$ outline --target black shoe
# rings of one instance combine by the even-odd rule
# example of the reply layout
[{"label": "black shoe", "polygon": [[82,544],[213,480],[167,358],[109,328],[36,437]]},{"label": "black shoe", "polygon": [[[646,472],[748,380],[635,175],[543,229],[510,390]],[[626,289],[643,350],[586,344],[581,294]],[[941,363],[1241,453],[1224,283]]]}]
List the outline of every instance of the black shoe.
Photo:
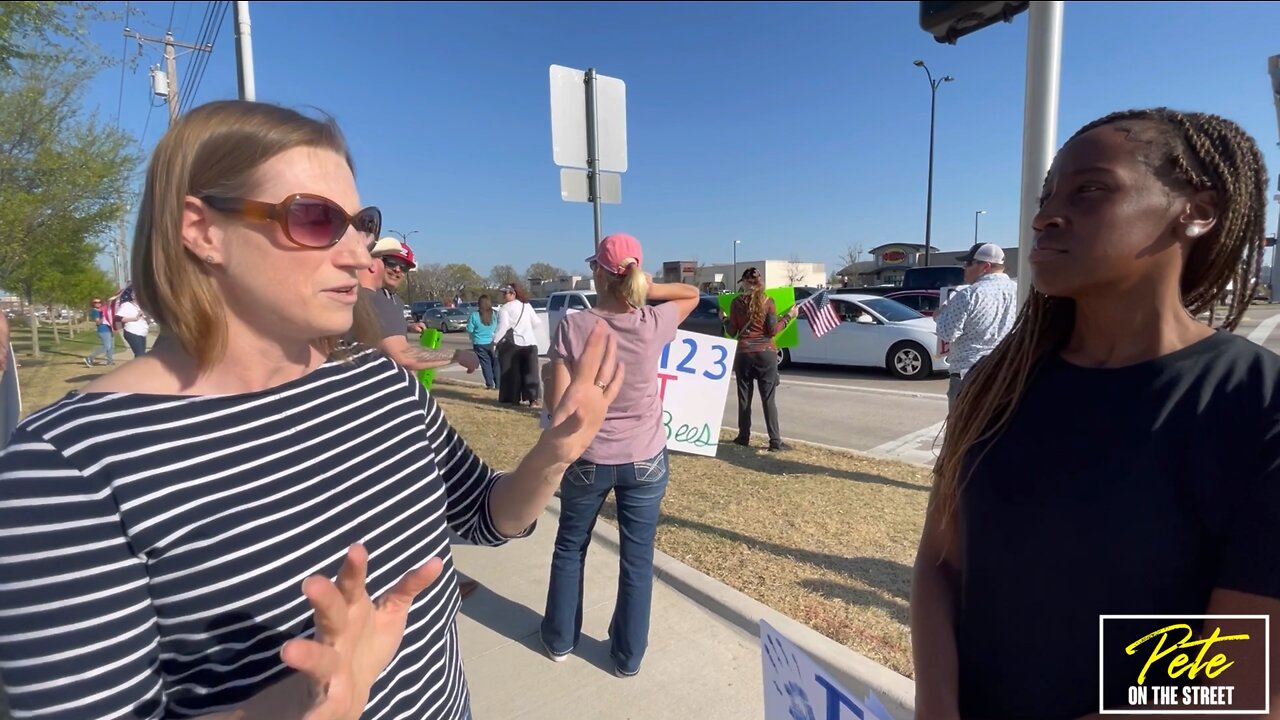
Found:
[{"label": "black shoe", "polygon": [[784,443],[780,442],[775,444],[771,442],[768,449],[771,452],[783,451],[790,450],[792,447]]},{"label": "black shoe", "polygon": [[739,437],[735,438],[732,442],[741,446],[750,447],[749,438],[743,437]]}]

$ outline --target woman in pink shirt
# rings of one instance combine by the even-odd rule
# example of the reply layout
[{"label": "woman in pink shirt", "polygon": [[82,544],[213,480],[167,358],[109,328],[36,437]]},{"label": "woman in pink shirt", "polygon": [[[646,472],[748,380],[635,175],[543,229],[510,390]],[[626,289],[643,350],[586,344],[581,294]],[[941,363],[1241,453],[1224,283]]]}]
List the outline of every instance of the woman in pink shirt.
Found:
[{"label": "woman in pink shirt", "polygon": [[642,249],[633,236],[616,234],[606,237],[588,260],[600,300],[594,309],[566,316],[554,330],[550,355],[552,370],[546,396],[548,414],[553,414],[562,392],[568,385],[571,371],[595,325],[607,322],[617,337],[617,360],[627,368],[627,381],[608,410],[602,429],[580,459],[570,465],[561,481],[561,511],[540,638],[550,659],[560,662],[578,645],[582,625],[583,577],[586,553],[598,514],[610,490],[615,491],[621,542],[618,598],[609,632],[616,674],[623,678],[637,674],[647,646],[653,575],[653,546],[660,505],[668,481],[668,462],[657,374],[660,354],[698,304],[699,290],[687,284],[653,284],[652,277],[641,269]]}]

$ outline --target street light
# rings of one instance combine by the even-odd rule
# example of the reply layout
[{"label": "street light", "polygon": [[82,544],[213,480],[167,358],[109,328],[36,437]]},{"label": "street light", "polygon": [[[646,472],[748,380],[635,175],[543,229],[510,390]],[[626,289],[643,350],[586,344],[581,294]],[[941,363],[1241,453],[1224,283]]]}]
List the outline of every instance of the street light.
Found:
[{"label": "street light", "polygon": [[931,110],[929,156],[928,186],[925,244],[924,265],[930,266],[932,193],[933,179],[934,149],[934,131],[936,111],[936,92],[941,83],[954,81],[954,77],[948,75],[935,80],[923,60],[915,60],[913,64],[924,69],[931,87]]},{"label": "street light", "polygon": [[975,212],[975,223],[974,244],[976,245],[978,242],[978,216],[988,213],[984,210],[980,210]]},{"label": "street light", "polygon": [[735,284],[735,288],[736,290],[737,276],[737,247],[741,242],[741,240],[734,240],[733,247],[733,276]]},{"label": "street light", "polygon": [[407,233],[407,234],[399,231],[393,230],[389,230],[388,232],[394,235],[399,235],[402,241],[407,244],[408,237],[420,231],[414,230]]}]

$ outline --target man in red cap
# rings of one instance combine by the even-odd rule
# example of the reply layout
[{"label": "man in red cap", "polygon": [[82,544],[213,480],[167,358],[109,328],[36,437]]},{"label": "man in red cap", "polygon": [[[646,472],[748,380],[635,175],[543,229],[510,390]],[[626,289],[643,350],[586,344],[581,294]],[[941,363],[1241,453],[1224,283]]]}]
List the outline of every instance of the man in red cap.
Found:
[{"label": "man in red cap", "polygon": [[403,272],[387,269],[391,263],[403,263],[406,255],[412,259],[412,251],[394,238],[387,237],[379,240],[372,249],[373,263],[359,275],[360,295],[372,304],[379,321],[379,348],[396,363],[412,371],[443,367],[456,362],[472,373],[478,368],[478,358],[472,350],[443,351],[409,345],[405,336],[402,306],[386,288],[387,279],[394,274],[399,282],[403,277]]}]

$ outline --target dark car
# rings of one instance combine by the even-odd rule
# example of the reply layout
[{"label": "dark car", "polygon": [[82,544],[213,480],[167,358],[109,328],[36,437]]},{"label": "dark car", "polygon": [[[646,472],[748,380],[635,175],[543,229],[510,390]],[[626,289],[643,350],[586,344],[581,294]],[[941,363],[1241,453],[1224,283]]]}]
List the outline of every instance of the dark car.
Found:
[{"label": "dark car", "polygon": [[[702,295],[699,299],[698,305],[689,316],[678,328],[682,330],[710,335],[723,338],[724,333],[720,318],[719,304],[716,295]],[[649,300],[648,305],[655,306],[662,303]]]},{"label": "dark car", "polygon": [[442,301],[418,301],[411,304],[411,310],[413,321],[417,322],[422,320],[423,316],[429,311],[434,309],[443,307]]}]

